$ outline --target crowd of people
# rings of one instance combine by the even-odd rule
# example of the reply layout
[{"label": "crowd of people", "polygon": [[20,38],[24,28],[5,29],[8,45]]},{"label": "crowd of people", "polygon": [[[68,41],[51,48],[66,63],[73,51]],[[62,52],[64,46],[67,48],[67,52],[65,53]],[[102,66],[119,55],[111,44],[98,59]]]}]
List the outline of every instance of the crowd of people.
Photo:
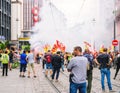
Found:
[{"label": "crowd of people", "polygon": [[81,47],[80,46],[76,46],[73,51],[73,53],[67,53],[69,52],[64,53],[60,51],[57,51],[57,52],[53,54],[50,50],[47,52],[43,54],[39,55],[39,53],[37,54],[34,53],[34,50],[25,51],[19,52],[16,53],[14,50],[10,50],[10,52],[6,50],[4,51],[0,50],[0,65],[2,69],[2,76],[8,76],[8,67],[11,72],[12,70],[12,65],[14,62],[14,58],[18,58],[20,63],[20,72],[19,77],[26,77],[25,74],[26,70],[28,72],[27,75],[28,78],[32,77],[31,76],[31,69],[33,73],[33,77],[35,78],[37,77],[36,74],[35,70],[34,63],[40,64],[40,59],[42,62],[42,67],[44,71],[45,69],[45,77],[48,77],[50,74],[52,82],[55,79],[57,83],[59,80],[60,70],[65,71],[65,67],[67,68],[68,72],[70,72],[69,78],[70,86],[70,93],[77,93],[78,90],[79,92],[80,93],[91,93],[92,84],[93,76],[93,71],[94,67],[99,67],[99,68],[101,75],[101,87],[103,92],[105,92],[105,75],[107,80],[109,90],[110,92],[114,92],[112,88],[111,77],[111,73],[110,69],[112,66],[117,70],[113,79],[116,79],[117,76],[120,68],[120,56],[119,52],[115,53],[108,53],[108,52],[107,48],[104,48],[102,52],[97,53],[94,55],[89,49],[85,49],[85,51],[83,52]]}]

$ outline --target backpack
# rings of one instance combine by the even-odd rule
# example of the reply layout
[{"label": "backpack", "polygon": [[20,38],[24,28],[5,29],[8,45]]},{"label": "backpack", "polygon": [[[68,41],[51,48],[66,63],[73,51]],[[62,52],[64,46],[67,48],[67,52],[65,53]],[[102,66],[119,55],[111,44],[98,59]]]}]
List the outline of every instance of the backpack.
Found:
[{"label": "backpack", "polygon": [[86,57],[88,59],[90,66],[90,70],[93,70],[93,56],[89,54],[85,54],[84,57]]},{"label": "backpack", "polygon": [[51,55],[47,55],[46,58],[47,63],[51,63],[52,62]]}]

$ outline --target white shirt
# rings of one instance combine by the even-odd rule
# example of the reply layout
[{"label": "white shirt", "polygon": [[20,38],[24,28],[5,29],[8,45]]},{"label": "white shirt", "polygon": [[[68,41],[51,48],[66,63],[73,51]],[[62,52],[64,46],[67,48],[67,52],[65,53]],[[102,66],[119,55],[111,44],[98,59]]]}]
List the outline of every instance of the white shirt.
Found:
[{"label": "white shirt", "polygon": [[34,63],[34,54],[33,53],[30,53],[27,55],[28,63]]}]

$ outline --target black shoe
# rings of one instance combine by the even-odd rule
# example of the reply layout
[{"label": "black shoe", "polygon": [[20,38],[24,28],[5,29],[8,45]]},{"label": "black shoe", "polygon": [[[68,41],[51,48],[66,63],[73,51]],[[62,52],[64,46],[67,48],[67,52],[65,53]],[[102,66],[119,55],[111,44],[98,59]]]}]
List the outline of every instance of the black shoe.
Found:
[{"label": "black shoe", "polygon": [[23,75],[22,77],[24,78],[26,76]]},{"label": "black shoe", "polygon": [[22,77],[22,75],[19,75],[19,77]]},{"label": "black shoe", "polygon": [[8,76],[7,74],[6,76]]},{"label": "black shoe", "polygon": [[30,78],[30,76],[27,77]]},{"label": "black shoe", "polygon": [[37,76],[34,76],[35,79]]}]

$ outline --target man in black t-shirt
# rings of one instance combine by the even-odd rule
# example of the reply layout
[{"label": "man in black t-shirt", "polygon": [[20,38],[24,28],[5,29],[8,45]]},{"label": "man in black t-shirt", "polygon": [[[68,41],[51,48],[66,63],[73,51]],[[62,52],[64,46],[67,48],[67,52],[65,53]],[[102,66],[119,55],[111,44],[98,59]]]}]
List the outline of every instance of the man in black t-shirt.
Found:
[{"label": "man in black t-shirt", "polygon": [[112,60],[109,55],[108,53],[107,55],[107,48],[104,48],[103,51],[104,52],[99,55],[98,56],[95,60],[95,62],[99,65],[100,65],[101,79],[102,91],[105,91],[105,87],[104,80],[105,76],[106,76],[109,89],[109,91],[113,92],[111,91],[113,91],[112,89],[111,78],[110,77],[111,73],[110,75],[111,71],[110,73],[110,67]]}]

